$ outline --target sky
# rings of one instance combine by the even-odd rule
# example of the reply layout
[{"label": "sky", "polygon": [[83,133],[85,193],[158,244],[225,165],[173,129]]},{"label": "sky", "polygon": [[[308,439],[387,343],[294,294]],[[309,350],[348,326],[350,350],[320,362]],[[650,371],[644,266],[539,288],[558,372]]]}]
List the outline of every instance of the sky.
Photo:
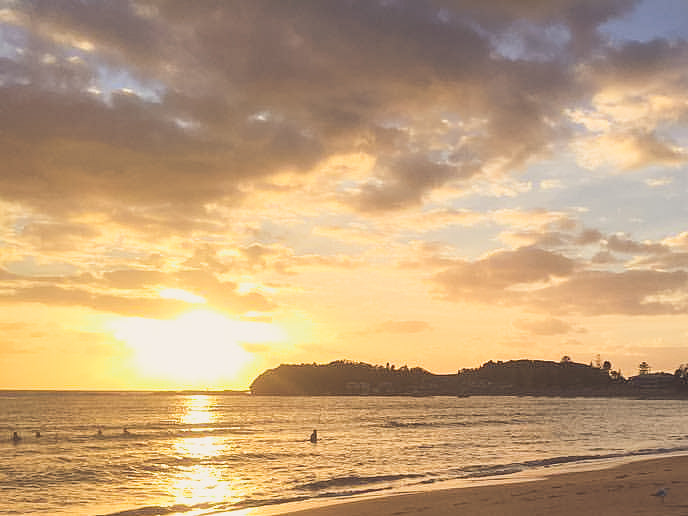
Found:
[{"label": "sky", "polygon": [[655,371],[673,371],[688,360],[688,6],[684,0],[324,0],[180,1],[4,0],[0,10],[0,389],[243,389],[263,370],[284,363],[321,363],[339,359],[422,367],[436,373],[451,373],[492,360],[570,358],[586,364],[600,357],[629,377],[643,360]]}]

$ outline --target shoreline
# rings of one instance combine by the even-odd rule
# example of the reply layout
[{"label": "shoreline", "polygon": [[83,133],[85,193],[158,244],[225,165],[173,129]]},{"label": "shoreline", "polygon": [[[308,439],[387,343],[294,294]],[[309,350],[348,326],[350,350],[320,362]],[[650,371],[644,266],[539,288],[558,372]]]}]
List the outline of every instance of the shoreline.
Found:
[{"label": "shoreline", "polygon": [[[274,516],[283,515],[306,516],[402,516],[406,514],[434,516],[479,515],[510,515],[514,516],[551,515],[573,516],[582,514],[627,515],[688,514],[688,453],[673,454],[663,455],[626,457],[538,468],[507,475],[448,481],[425,489],[410,487],[390,492],[322,500],[312,500],[223,512],[218,516]],[[658,490],[669,487],[667,497],[653,496]]]}]

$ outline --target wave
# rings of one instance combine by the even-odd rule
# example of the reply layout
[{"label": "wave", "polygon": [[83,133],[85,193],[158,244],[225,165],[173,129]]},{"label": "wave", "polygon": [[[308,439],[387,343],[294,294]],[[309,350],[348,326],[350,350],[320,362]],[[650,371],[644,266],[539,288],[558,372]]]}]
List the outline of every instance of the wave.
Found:
[{"label": "wave", "polygon": [[[101,446],[107,443],[125,442],[129,445],[144,442],[165,440],[179,438],[249,436],[261,432],[261,428],[250,428],[230,426],[217,427],[207,426],[176,428],[137,428],[127,425],[128,433],[123,433],[123,427],[79,426],[80,427],[65,428],[43,431],[41,437],[37,438],[27,433],[19,444],[24,446],[45,444],[66,443],[84,444],[86,446]],[[0,440],[0,444],[18,445],[9,438]],[[98,433],[99,428],[102,433]]]},{"label": "wave", "polygon": [[542,459],[533,460],[529,460],[507,464],[484,466],[486,465],[476,465],[459,468],[452,471],[460,478],[469,478],[506,475],[525,470],[543,467],[548,467],[566,464],[622,458],[627,458],[676,453],[688,452],[688,446],[678,446],[674,447],[652,448],[623,452],[600,454],[591,454],[550,457]]},{"label": "wave", "polygon": [[[643,449],[627,452],[562,456],[504,464],[490,465],[471,465],[454,469],[443,474],[431,473],[362,476],[351,475],[300,484],[291,489],[292,496],[265,498],[249,496],[240,501],[229,502],[225,501],[209,502],[192,505],[181,504],[139,507],[100,515],[98,516],[163,516],[171,514],[215,514],[219,512],[277,505],[314,499],[338,497],[354,497],[375,492],[389,490],[402,484],[412,487],[426,485],[459,479],[504,476],[528,469],[554,466],[564,464],[626,457],[656,455],[688,451],[688,446],[678,447]],[[298,494],[300,490],[307,494]]]},{"label": "wave", "polygon": [[380,425],[384,428],[410,428],[463,427],[475,426],[498,425],[511,425],[524,423],[525,421],[514,419],[495,419],[489,418],[480,420],[466,421],[410,421],[388,420]]},{"label": "wave", "polygon": [[398,474],[396,475],[359,476],[353,475],[342,477],[337,477],[326,480],[311,482],[302,484],[296,488],[306,490],[320,490],[335,487],[347,487],[351,486],[364,485],[381,482],[389,482],[407,479],[423,477],[425,474]]},{"label": "wave", "polygon": [[179,504],[168,506],[148,506],[137,508],[124,510],[112,513],[102,514],[98,516],[163,516],[167,514],[191,512],[192,510],[207,509],[212,508],[212,504],[204,503],[206,504],[191,505]]}]

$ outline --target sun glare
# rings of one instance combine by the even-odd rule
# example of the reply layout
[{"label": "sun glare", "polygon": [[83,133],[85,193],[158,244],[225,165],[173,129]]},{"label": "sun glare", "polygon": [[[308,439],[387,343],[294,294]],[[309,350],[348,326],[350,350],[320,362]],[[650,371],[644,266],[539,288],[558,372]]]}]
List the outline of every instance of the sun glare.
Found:
[{"label": "sun glare", "polygon": [[159,378],[188,385],[207,385],[233,380],[241,368],[252,360],[252,355],[242,347],[242,343],[264,343],[284,340],[284,332],[273,323],[232,320],[218,313],[206,310],[195,310],[172,320],[164,320],[137,318],[120,319],[112,324],[112,330],[115,337],[130,346],[135,353],[137,365],[146,376]]}]

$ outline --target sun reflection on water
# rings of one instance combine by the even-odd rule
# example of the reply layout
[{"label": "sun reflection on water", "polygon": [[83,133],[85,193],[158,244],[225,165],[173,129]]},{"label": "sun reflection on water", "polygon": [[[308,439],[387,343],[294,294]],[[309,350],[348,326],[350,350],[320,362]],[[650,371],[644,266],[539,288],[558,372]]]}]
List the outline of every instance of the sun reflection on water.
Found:
[{"label": "sun reflection on water", "polygon": [[209,424],[215,422],[218,417],[214,410],[214,406],[215,398],[205,395],[196,395],[185,398],[184,413],[181,419],[181,423],[192,425]]},{"label": "sun reflection on water", "polygon": [[[168,491],[175,504],[187,505],[233,503],[243,499],[247,496],[232,479],[227,469],[221,467],[221,457],[227,454],[233,443],[224,435],[192,435],[178,438],[172,448],[182,463],[187,462],[171,480]],[[193,425],[203,425],[217,422],[218,416],[214,410],[215,398],[201,395],[188,397],[185,401],[185,412],[181,419],[183,423]]]}]

